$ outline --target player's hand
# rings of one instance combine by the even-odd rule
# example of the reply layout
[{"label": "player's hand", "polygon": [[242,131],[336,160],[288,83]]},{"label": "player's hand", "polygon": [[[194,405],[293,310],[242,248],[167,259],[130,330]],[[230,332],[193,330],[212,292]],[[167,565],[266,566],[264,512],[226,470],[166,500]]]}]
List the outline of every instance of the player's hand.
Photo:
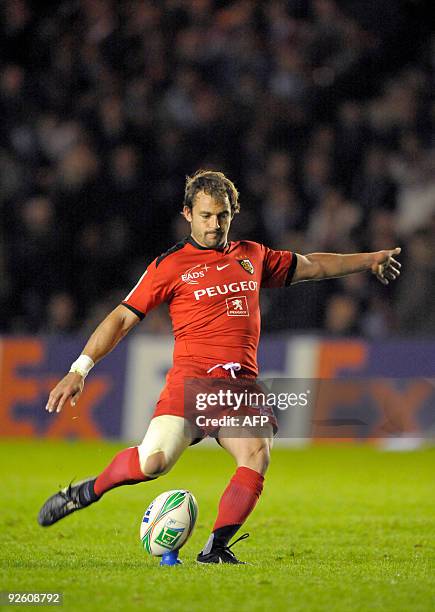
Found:
[{"label": "player's hand", "polygon": [[400,274],[401,265],[394,257],[395,255],[399,255],[402,249],[398,247],[392,250],[385,250],[377,252],[373,254],[373,264],[371,268],[372,273],[376,276],[379,281],[385,285],[388,285],[390,280],[395,280]]},{"label": "player's hand", "polygon": [[62,409],[66,401],[70,399],[71,406],[75,406],[84,388],[84,378],[79,374],[74,372],[70,372],[61,380],[51,392],[45,409],[49,412],[55,412],[59,413]]}]

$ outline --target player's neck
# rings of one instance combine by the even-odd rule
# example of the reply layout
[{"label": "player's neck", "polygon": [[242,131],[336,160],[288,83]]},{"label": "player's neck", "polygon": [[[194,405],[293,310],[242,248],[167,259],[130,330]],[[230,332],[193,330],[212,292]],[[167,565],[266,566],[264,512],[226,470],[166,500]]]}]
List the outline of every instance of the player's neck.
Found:
[{"label": "player's neck", "polygon": [[223,246],[213,247],[209,247],[202,244],[197,241],[193,236],[194,235],[190,235],[189,237],[188,235],[187,242],[189,242],[193,246],[201,250],[212,250],[221,251],[225,249],[229,244],[227,241]]}]

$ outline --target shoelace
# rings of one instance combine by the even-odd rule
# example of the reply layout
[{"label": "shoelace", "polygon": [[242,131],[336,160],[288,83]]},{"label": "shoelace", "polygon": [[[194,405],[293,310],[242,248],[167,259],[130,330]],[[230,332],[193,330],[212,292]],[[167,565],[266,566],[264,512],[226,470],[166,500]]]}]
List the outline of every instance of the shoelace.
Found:
[{"label": "shoelace", "polygon": [[228,546],[225,547],[225,550],[230,551],[233,555],[235,554],[231,551],[230,550],[234,545],[240,541],[245,539],[249,537],[250,534],[249,533],[245,533],[238,538]]},{"label": "shoelace", "polygon": [[72,492],[72,485],[73,481],[71,481],[66,489],[67,490],[60,489],[59,494],[67,501],[72,501],[76,503],[79,501],[73,497]]},{"label": "shoelace", "polygon": [[69,483],[68,487],[60,489],[59,494],[66,500],[72,499],[71,498],[71,492],[72,482]]},{"label": "shoelace", "polygon": [[241,370],[241,364],[237,362],[227,362],[229,363],[221,364],[217,364],[209,369],[208,371],[207,369],[207,374],[216,369],[217,368],[221,367],[225,370],[227,371],[229,370],[231,374],[231,377],[235,379],[236,377],[235,372],[237,372]]}]

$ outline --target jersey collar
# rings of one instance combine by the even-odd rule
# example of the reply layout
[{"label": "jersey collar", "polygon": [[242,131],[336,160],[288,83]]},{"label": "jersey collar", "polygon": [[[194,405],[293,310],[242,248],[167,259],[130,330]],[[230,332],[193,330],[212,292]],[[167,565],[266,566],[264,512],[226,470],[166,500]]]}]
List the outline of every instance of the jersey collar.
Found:
[{"label": "jersey collar", "polygon": [[230,247],[231,243],[232,242],[226,242],[228,243],[224,246],[215,248],[211,248],[203,246],[196,242],[194,238],[190,235],[186,238],[186,242],[190,244],[194,247],[200,250],[212,250],[220,252],[222,252]]}]

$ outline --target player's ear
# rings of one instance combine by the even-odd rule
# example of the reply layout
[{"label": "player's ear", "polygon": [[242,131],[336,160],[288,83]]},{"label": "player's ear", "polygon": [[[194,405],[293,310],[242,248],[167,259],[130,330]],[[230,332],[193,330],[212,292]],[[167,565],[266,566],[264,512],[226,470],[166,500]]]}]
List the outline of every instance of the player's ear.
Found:
[{"label": "player's ear", "polygon": [[186,220],[190,223],[192,222],[192,214],[191,210],[188,206],[184,206],[182,212],[182,214]]}]

